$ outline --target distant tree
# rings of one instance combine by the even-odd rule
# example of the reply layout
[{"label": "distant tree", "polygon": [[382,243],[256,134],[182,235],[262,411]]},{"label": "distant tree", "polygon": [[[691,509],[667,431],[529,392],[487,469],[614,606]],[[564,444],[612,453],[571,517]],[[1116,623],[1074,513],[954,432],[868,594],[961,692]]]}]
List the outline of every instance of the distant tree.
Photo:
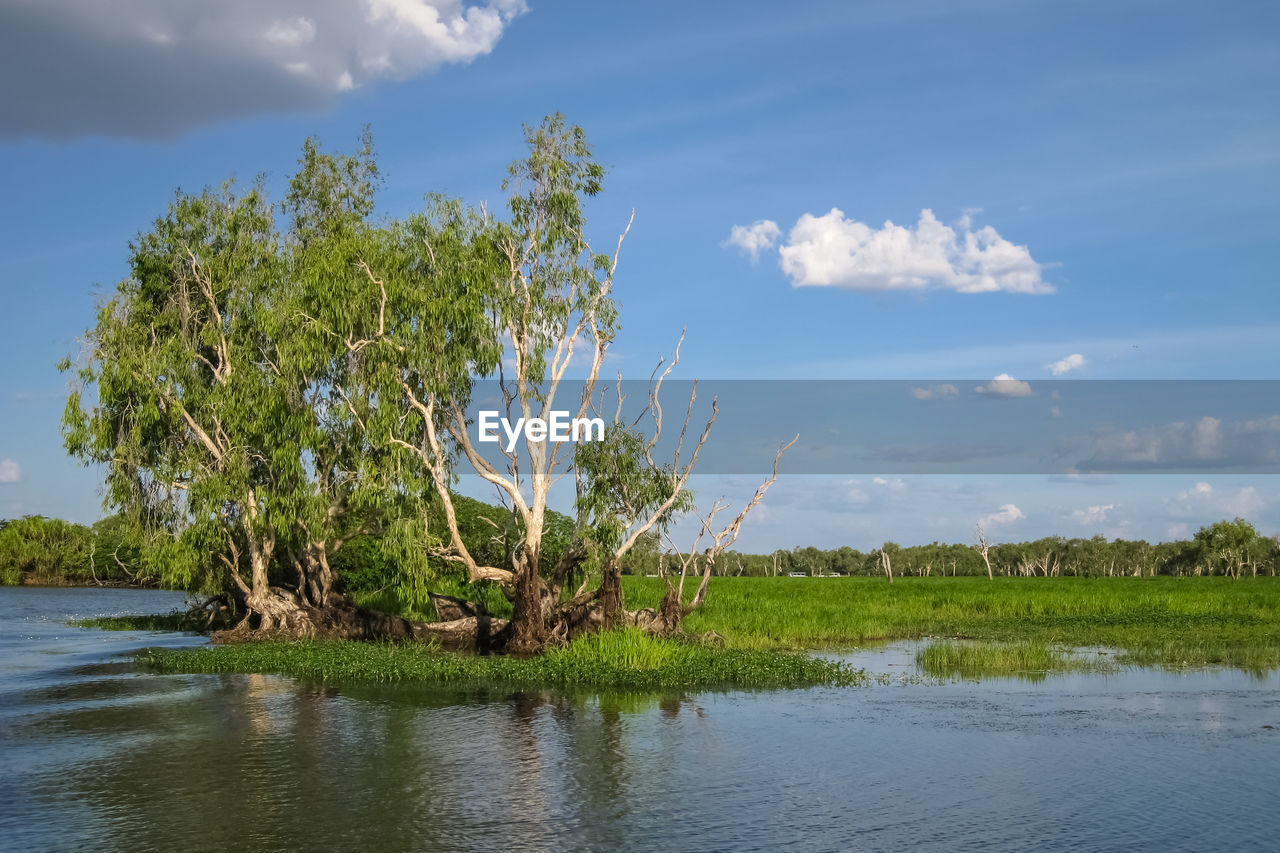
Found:
[{"label": "distant tree", "polygon": [[1238,580],[1242,569],[1255,551],[1260,537],[1252,524],[1244,519],[1238,517],[1231,521],[1221,521],[1201,528],[1195,535],[1194,540],[1198,548],[1201,561],[1206,565],[1218,570]]},{"label": "distant tree", "polygon": [[52,519],[41,516],[27,516],[7,524],[0,532],[0,581],[7,585],[28,584],[80,584],[90,581],[90,553],[93,533],[87,527],[58,519]]},{"label": "distant tree", "polygon": [[978,541],[977,546],[978,551],[981,556],[987,572],[988,578],[993,580],[994,576],[989,556],[990,546],[987,539],[982,525],[978,524],[976,528],[976,533]]}]

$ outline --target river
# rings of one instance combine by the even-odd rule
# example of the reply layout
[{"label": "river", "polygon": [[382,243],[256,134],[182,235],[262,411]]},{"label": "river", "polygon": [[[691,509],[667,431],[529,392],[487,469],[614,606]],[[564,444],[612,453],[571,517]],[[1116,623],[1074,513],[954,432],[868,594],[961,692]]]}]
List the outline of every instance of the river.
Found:
[{"label": "river", "polygon": [[[744,850],[1275,850],[1280,844],[1280,676],[1213,670],[1178,673],[1144,670],[1052,677],[1038,683],[1007,680],[784,691],[610,696],[326,686],[273,676],[159,676],[134,671],[129,654],[142,646],[203,644],[201,636],[102,631],[67,627],[71,617],[171,611],[183,596],[161,591],[5,588],[0,589],[0,848],[30,850]],[[909,654],[894,647],[853,656],[853,660],[887,672],[909,671]]]}]

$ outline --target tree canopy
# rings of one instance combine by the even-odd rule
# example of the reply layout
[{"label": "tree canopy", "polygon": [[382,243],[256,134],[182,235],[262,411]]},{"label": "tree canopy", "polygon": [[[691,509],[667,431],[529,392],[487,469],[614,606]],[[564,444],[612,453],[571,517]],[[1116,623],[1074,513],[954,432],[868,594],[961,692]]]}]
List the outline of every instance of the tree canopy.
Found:
[{"label": "tree canopy", "polygon": [[[506,218],[433,194],[422,211],[402,218],[375,218],[375,194],[381,178],[368,132],[352,154],[330,153],[309,139],[281,202],[270,202],[264,181],[176,195],[165,214],[130,244],[130,273],[98,315],[63,423],[70,452],[107,470],[106,503],[149,532],[155,564],[170,584],[222,593],[247,616],[239,631],[304,636],[383,632],[474,636],[487,615],[458,604],[434,626],[396,624],[352,612],[342,592],[340,549],[357,540],[394,566],[395,585],[420,598],[448,564],[472,582],[498,582],[513,602],[513,618],[500,629],[503,642],[528,651],[627,619],[666,631],[705,596],[705,577],[693,604],[676,596],[657,613],[627,615],[618,578],[626,555],[646,534],[660,534],[675,515],[692,509],[687,482],[716,415],[692,435],[684,457],[662,462],[652,456],[663,424],[657,394],[679,353],[653,383],[648,430],[614,417],[606,442],[569,451],[532,437],[497,464],[481,454],[469,436],[467,408],[475,381],[496,378],[509,413],[546,416],[556,404],[584,414],[598,406],[600,369],[620,319],[611,292],[628,223],[610,253],[595,252],[587,238],[584,201],[602,191],[604,173],[580,129],[556,115],[524,131],[528,154],[511,165],[503,187],[510,192]],[[453,490],[460,466],[495,486],[507,517],[482,519]],[[719,503],[704,522],[710,564],[731,542],[772,481],[723,529],[712,525]],[[569,473],[579,489],[575,520],[555,516],[546,505],[551,484]],[[570,365],[585,358],[586,378],[572,394],[562,384]],[[582,583],[578,593],[563,600],[569,582]],[[478,537],[477,522],[493,531]]]}]

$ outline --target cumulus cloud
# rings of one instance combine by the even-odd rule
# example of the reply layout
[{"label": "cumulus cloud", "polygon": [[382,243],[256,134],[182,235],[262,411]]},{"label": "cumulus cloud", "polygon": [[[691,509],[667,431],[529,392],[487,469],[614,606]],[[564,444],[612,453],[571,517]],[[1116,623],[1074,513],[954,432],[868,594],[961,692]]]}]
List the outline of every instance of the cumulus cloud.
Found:
[{"label": "cumulus cloud", "polygon": [[1054,292],[1054,288],[1042,279],[1042,266],[1033,259],[1026,247],[1013,244],[987,225],[974,231],[967,213],[953,228],[940,222],[929,209],[923,210],[914,228],[887,222],[879,229],[847,217],[835,207],[821,216],[802,214],[779,249],[781,268],[796,286],[831,286],[860,291],[947,289],[963,293],[1006,292],[1037,294]]},{"label": "cumulus cloud", "polygon": [[773,249],[781,233],[779,226],[773,220],[760,220],[748,226],[738,225],[733,226],[729,236],[723,245],[736,247],[750,256],[753,262],[757,260],[761,252]]},{"label": "cumulus cloud", "polygon": [[907,487],[906,482],[900,478],[887,479],[879,476],[875,476],[872,481],[875,486],[885,489],[893,493],[904,491]]},{"label": "cumulus cloud", "polygon": [[979,520],[979,524],[985,527],[995,525],[1007,524],[1026,517],[1024,512],[1014,504],[1008,503],[1001,506],[996,512],[986,515]]},{"label": "cumulus cloud", "polygon": [[1074,370],[1084,367],[1086,363],[1085,357],[1079,353],[1073,353],[1060,360],[1046,366],[1053,376],[1060,376]]},{"label": "cumulus cloud", "polygon": [[1028,382],[1018,380],[1006,373],[1002,373],[993,378],[988,384],[976,386],[974,390],[979,394],[999,398],[1015,398],[1027,396],[1031,393],[1031,387]]},{"label": "cumulus cloud", "polygon": [[18,463],[11,459],[0,459],[0,483],[18,483],[21,479],[21,469]]},{"label": "cumulus cloud", "polygon": [[215,3],[176,2],[169,0],[0,0],[0,75],[8,82],[0,103],[0,137],[71,138],[86,135],[151,138],[171,136],[222,120],[272,112],[314,111],[328,107],[339,94],[380,79],[402,80],[448,63],[466,63],[493,50],[511,20],[526,10],[524,0],[358,0],[237,0]]},{"label": "cumulus cloud", "polygon": [[1077,442],[1089,458],[1076,466],[1085,470],[1132,468],[1202,468],[1206,466],[1259,468],[1280,465],[1280,414],[1261,418],[1230,421],[1208,416],[1192,421],[1181,421],[1132,430],[1101,431]]},{"label": "cumulus cloud", "polygon": [[942,399],[952,398],[957,396],[959,393],[957,386],[947,383],[925,387],[916,387],[912,388],[911,392],[914,397],[919,400]]},{"label": "cumulus cloud", "polygon": [[1072,515],[1075,520],[1083,525],[1090,526],[1096,526],[1104,523],[1107,519],[1108,513],[1116,508],[1116,504],[1101,505],[1091,506],[1084,509],[1078,509],[1073,511]]},{"label": "cumulus cloud", "polygon": [[858,507],[867,507],[875,503],[880,503],[897,497],[907,490],[907,483],[901,478],[888,478],[874,475],[869,482],[858,479],[845,480],[841,486],[840,496],[847,505]]},{"label": "cumulus cloud", "polygon": [[1223,490],[1217,489],[1207,482],[1197,482],[1193,487],[1179,492],[1165,500],[1166,510],[1175,517],[1193,517],[1207,522],[1226,517],[1251,517],[1267,506],[1267,500],[1253,486]]}]

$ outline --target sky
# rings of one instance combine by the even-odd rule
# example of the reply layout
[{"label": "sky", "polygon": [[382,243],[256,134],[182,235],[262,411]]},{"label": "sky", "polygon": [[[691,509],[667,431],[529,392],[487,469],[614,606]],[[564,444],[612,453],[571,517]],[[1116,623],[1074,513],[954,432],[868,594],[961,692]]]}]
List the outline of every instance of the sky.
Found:
[{"label": "sky", "polygon": [[[78,349],[98,303],[126,273],[127,242],[162,212],[173,193],[266,173],[269,186],[281,187],[308,136],[348,149],[370,124],[386,183],[378,202],[386,215],[411,213],[432,190],[499,207],[504,167],[521,153],[521,127],[557,110],[584,127],[610,177],[589,212],[593,237],[608,246],[635,210],[616,284],[624,327],[612,350],[612,366],[641,380],[687,327],[679,371],[682,378],[786,380],[895,379],[970,392],[980,384],[1083,379],[1278,379],[1280,212],[1280,8],[1273,3],[899,0],[892,2],[582,4],[511,0],[474,3],[413,0],[174,2],[170,0],[0,0],[0,217],[0,518],[38,512],[87,522],[101,516],[100,473],[67,459],[58,430],[68,382],[53,366]],[[1245,515],[1266,533],[1280,532],[1280,482],[1257,470],[1064,476],[1047,474],[935,475],[887,471],[783,477],[741,535],[743,549],[969,539],[978,520],[1005,541],[1059,533],[1171,539],[1225,516]],[[749,477],[714,474],[694,484],[701,499],[750,495]]]}]

